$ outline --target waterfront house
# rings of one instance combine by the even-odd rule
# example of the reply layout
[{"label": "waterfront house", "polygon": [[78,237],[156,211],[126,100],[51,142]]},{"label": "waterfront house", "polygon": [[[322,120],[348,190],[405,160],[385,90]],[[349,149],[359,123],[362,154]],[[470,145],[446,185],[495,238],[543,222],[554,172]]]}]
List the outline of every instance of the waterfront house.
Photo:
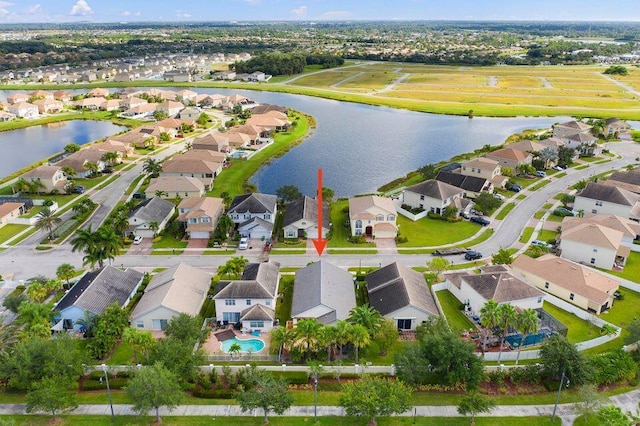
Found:
[{"label": "waterfront house", "polygon": [[125,158],[135,153],[135,149],[129,144],[119,141],[111,139],[108,139],[103,142],[97,143],[92,145],[91,148],[99,150],[105,152],[115,152],[119,155],[120,159]]},{"label": "waterfront house", "polygon": [[171,219],[175,210],[174,204],[159,197],[152,197],[144,200],[131,210],[128,215],[129,233],[146,238],[154,238],[157,234],[163,230]]},{"label": "waterfront house", "polygon": [[179,198],[202,197],[205,192],[205,184],[199,179],[194,177],[180,176],[159,176],[161,177],[151,179],[150,183],[145,192],[146,198],[151,198],[157,195],[163,198]]},{"label": "waterfront house", "polygon": [[243,329],[250,330],[268,331],[273,327],[275,318],[275,310],[278,292],[278,287],[280,279],[280,264],[272,260],[260,263],[248,263],[244,268],[242,275],[239,280],[223,281],[219,282],[214,295],[216,318],[219,323],[236,324],[241,323]]},{"label": "waterfront house", "polygon": [[186,158],[199,160],[203,160],[215,163],[220,163],[224,164],[226,161],[226,154],[214,151],[201,149],[193,149],[181,154],[181,157],[186,159]]},{"label": "waterfront house", "polygon": [[394,238],[397,236],[398,228],[396,224],[396,213],[395,206],[392,199],[384,197],[370,195],[361,197],[352,197],[348,199],[349,207],[349,215],[351,235],[356,236],[363,235],[370,238]]},{"label": "waterfront house", "polygon": [[[284,238],[317,238],[318,234],[318,200],[304,196],[301,198],[290,202],[286,207],[283,223]],[[325,238],[330,229],[330,217],[329,204],[323,201],[322,208],[323,215],[322,232],[322,237]]]},{"label": "waterfront house", "polygon": [[491,181],[484,178],[472,176],[467,176],[457,173],[444,171],[440,171],[434,180],[454,186],[462,190],[464,197],[477,197],[482,192],[487,192],[492,193],[494,189],[493,183]]},{"label": "waterfront house", "polygon": [[109,95],[109,91],[108,89],[100,88],[93,88],[87,93],[87,97],[100,98],[105,98]]},{"label": "waterfront house", "polygon": [[229,144],[229,138],[224,134],[218,132],[210,131],[203,135],[198,137],[193,140],[192,145],[193,149],[199,149],[227,153],[231,151]]},{"label": "waterfront house", "polygon": [[430,290],[422,273],[416,271],[398,262],[394,262],[368,274],[365,278],[369,300],[369,304],[381,314],[394,322],[399,330],[413,330],[432,316],[438,316],[439,312],[433,295]]},{"label": "waterfront house", "polygon": [[88,165],[91,164],[95,165],[95,172],[98,173],[102,171],[106,166],[106,165],[102,158],[104,154],[104,152],[91,147],[89,148],[82,149],[66,157],[57,163],[55,164],[60,167],[69,167],[74,170],[74,177],[85,178],[92,176],[94,172]]},{"label": "waterfront house", "polygon": [[185,107],[182,103],[169,100],[156,105],[156,110],[164,113],[169,117],[174,117],[180,113]]},{"label": "waterfront house", "polygon": [[62,102],[54,99],[47,98],[45,99],[39,99],[34,101],[33,105],[37,106],[39,114],[52,114],[61,112],[63,110],[64,106]]},{"label": "waterfront house", "polygon": [[177,220],[183,223],[190,239],[207,239],[211,238],[224,211],[223,199],[211,197],[195,197],[182,200],[178,206],[178,216]]},{"label": "waterfront house", "polygon": [[605,126],[603,130],[603,133],[608,136],[614,137],[618,137],[622,134],[628,135],[632,127],[626,122],[620,119],[616,118],[609,118],[605,120]]},{"label": "waterfront house", "polygon": [[135,294],[143,280],[144,274],[131,268],[123,270],[109,265],[97,270],[85,273],[54,307],[56,322],[55,330],[81,329],[82,324],[78,324],[78,320],[85,319],[87,313],[93,317],[103,314],[106,308],[115,304],[123,308],[127,306]]},{"label": "waterfront house", "polygon": [[29,101],[30,97],[29,95],[22,93],[17,93],[7,96],[7,102],[10,104],[17,104],[27,102]]},{"label": "waterfront house", "polygon": [[2,202],[0,205],[0,227],[1,227],[10,223],[12,219],[15,219],[26,212],[26,207],[24,202]]},{"label": "waterfront house", "polygon": [[506,167],[512,169],[514,174],[517,174],[517,167],[523,164],[531,165],[533,158],[533,154],[508,147],[487,153],[487,158],[497,161],[501,167]]},{"label": "waterfront house", "polygon": [[615,294],[619,287],[619,282],[601,273],[594,269],[551,254],[546,254],[535,259],[524,255],[518,256],[511,266],[516,276],[557,297],[590,312],[599,314],[611,308],[614,302]]},{"label": "waterfront house", "polygon": [[461,165],[460,172],[462,175],[483,178],[491,181],[495,178],[501,175],[501,167],[498,161],[483,157],[479,157],[462,163]]},{"label": "waterfront house", "polygon": [[320,260],[296,271],[293,292],[291,315],[294,321],[313,318],[317,319],[318,323],[327,325],[346,320],[349,316],[350,310],[356,307],[356,301],[354,285],[354,278],[351,273],[324,260]]},{"label": "waterfront house", "polygon": [[[463,198],[465,190],[456,186],[437,180],[430,179],[407,188],[403,192],[402,203],[415,209],[420,209],[434,213],[438,215],[442,215],[447,207],[451,206],[456,208],[460,211],[465,210],[469,204],[469,200]],[[464,175],[458,175],[464,178]]]},{"label": "waterfront house", "polygon": [[277,196],[269,194],[252,193],[235,196],[230,205],[227,213],[232,220],[237,224],[241,224],[253,218],[258,218],[270,223],[274,223],[277,212]]},{"label": "waterfront house", "polygon": [[198,315],[208,293],[211,283],[211,274],[183,262],[153,276],[146,288],[143,295],[131,314],[130,322],[133,327],[143,330],[164,330],[171,319],[183,313],[194,317]]},{"label": "waterfront house", "polygon": [[62,170],[61,166],[55,165],[42,165],[25,173],[22,177],[26,180],[31,182],[36,181],[40,181],[44,186],[44,192],[50,193],[55,190],[62,192],[67,183],[67,179]]},{"label": "waterfront house", "polygon": [[20,102],[18,103],[10,104],[8,108],[8,112],[14,115],[19,118],[32,119],[36,119],[40,117],[38,106],[28,102]]}]

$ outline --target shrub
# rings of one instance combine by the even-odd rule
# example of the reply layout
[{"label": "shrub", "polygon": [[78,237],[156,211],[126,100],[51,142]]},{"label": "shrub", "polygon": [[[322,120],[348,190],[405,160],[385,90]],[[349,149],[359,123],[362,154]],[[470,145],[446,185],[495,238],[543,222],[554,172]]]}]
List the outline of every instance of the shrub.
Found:
[{"label": "shrub", "polygon": [[204,389],[196,387],[193,391],[192,394],[194,397],[208,399],[234,399],[236,395],[236,392],[232,390],[222,389],[210,390],[212,389]]},{"label": "shrub", "polygon": [[349,239],[350,242],[354,244],[361,244],[366,243],[366,239],[364,235],[360,235],[358,236],[351,236]]},{"label": "shrub", "polygon": [[[87,391],[98,390],[107,390],[106,383],[103,379],[102,384],[99,380],[87,379],[81,382],[81,390]],[[109,378],[109,385],[110,389],[121,389],[127,385],[128,379],[120,378]]]},{"label": "shrub", "polygon": [[274,378],[286,380],[289,384],[306,384],[309,382],[309,378],[306,372],[271,372]]},{"label": "shrub", "polygon": [[505,371],[500,370],[496,370],[487,374],[488,377],[490,382],[494,384],[499,386],[503,385],[508,375],[509,374]]},{"label": "shrub", "polygon": [[408,242],[408,238],[405,236],[401,236],[399,235],[395,237],[395,242],[398,243],[406,243]]}]

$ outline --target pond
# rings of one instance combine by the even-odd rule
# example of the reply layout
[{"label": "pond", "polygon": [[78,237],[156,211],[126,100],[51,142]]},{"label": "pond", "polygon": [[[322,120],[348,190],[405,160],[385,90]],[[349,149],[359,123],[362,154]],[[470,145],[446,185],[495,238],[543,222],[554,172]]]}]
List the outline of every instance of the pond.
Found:
[{"label": "pond", "polygon": [[89,120],[73,120],[47,125],[42,125],[8,131],[0,133],[0,148],[4,154],[0,157],[0,176],[6,176],[32,164],[45,159],[64,150],[64,146],[72,142],[80,145],[100,139],[104,137],[118,133],[126,129],[126,127],[115,125],[109,122]]}]

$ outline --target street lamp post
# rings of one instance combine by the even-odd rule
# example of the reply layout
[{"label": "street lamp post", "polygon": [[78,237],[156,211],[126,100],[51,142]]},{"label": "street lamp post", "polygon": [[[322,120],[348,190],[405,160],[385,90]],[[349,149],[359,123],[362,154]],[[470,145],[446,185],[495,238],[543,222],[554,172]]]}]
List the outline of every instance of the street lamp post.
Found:
[{"label": "street lamp post", "polygon": [[[558,392],[555,403],[552,415],[551,421],[552,425],[555,418],[561,392],[565,378],[565,371],[562,372],[561,381],[558,390]],[[567,377],[566,387],[568,387],[570,383],[569,379]]]},{"label": "street lamp post", "polygon": [[318,373],[314,372],[313,376],[314,386],[314,424],[318,423],[317,422],[317,391],[318,377]]},{"label": "street lamp post", "polygon": [[108,398],[111,412],[111,417],[114,418],[114,412],[112,400],[109,383],[107,368],[106,364],[102,363],[104,364],[101,364],[102,369],[105,374],[105,377],[108,394]]}]

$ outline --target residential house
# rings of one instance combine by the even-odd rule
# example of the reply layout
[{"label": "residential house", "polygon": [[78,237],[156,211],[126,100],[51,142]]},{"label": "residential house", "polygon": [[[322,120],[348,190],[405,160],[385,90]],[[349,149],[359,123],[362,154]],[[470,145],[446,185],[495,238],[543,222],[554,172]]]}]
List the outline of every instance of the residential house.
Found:
[{"label": "residential house", "polygon": [[203,135],[198,137],[193,140],[192,145],[193,149],[198,149],[214,151],[219,152],[228,153],[232,150],[229,145],[229,138],[224,134],[217,132],[209,131]]},{"label": "residential house", "polygon": [[559,298],[591,312],[599,314],[611,308],[614,302],[615,294],[619,287],[619,282],[599,272],[593,268],[581,265],[566,259],[560,258],[552,254],[546,254],[535,259],[521,254],[511,265],[515,275],[543,290]]},{"label": "residential house", "polygon": [[169,117],[173,117],[179,114],[185,107],[183,103],[168,100],[157,105],[156,110],[165,113]]},{"label": "residential house", "polygon": [[154,238],[158,232],[163,230],[171,219],[175,210],[174,204],[159,197],[152,197],[144,200],[131,210],[128,216],[129,228],[129,233],[146,238]]},{"label": "residential house", "polygon": [[264,131],[272,132],[273,131],[279,132],[286,131],[290,125],[289,121],[285,117],[284,119],[275,117],[271,115],[265,114],[260,114],[258,115],[252,115],[248,120],[247,118],[246,124],[255,126],[264,129]]},{"label": "residential house", "polygon": [[553,126],[553,137],[561,138],[562,139],[570,135],[573,135],[579,133],[591,133],[592,126],[585,123],[580,122],[573,120],[571,121],[557,124]]},{"label": "residential house", "polygon": [[13,120],[16,119],[16,115],[2,110],[0,110],[0,122],[8,122]]},{"label": "residential house", "polygon": [[180,119],[192,121],[194,122],[198,120],[202,113],[202,112],[203,111],[196,107],[188,107],[179,112],[179,117]]},{"label": "residential house", "polygon": [[[417,209],[429,211],[439,215],[442,215],[447,207],[451,206],[456,208],[460,211],[465,210],[470,201],[463,198],[465,191],[461,188],[436,180],[430,179],[407,188],[403,192],[402,200],[403,204]],[[464,178],[464,175],[458,175]]]},{"label": "residential house", "polygon": [[35,90],[29,94],[30,99],[48,99],[52,100],[54,99],[54,95],[52,92],[43,90]]},{"label": "residential house", "polygon": [[181,263],[153,276],[146,288],[143,295],[131,314],[130,322],[133,327],[144,330],[164,330],[171,319],[183,313],[194,317],[198,315],[207,295],[211,285],[211,275],[204,271],[184,263]]},{"label": "residential house", "polygon": [[533,155],[527,152],[522,151],[507,147],[493,151],[487,154],[487,158],[495,160],[503,167],[507,167],[512,169],[514,173],[517,173],[517,167],[523,164],[531,165],[533,159]]},{"label": "residential house", "polygon": [[152,118],[156,109],[157,104],[153,103],[147,103],[139,105],[130,108],[123,112],[117,116],[134,119],[148,119]]},{"label": "residential house", "polygon": [[636,194],[625,189],[615,186],[592,182],[590,182],[584,189],[575,196],[574,206],[574,210],[586,213],[601,214],[606,215],[611,214],[627,218],[636,220],[640,219],[640,194]]},{"label": "residential house", "polygon": [[445,274],[448,289],[459,301],[465,305],[467,310],[475,315],[479,315],[482,308],[489,300],[493,300],[499,304],[508,304],[521,309],[539,309],[543,306],[544,292],[512,275],[510,269],[501,265],[488,268],[479,274],[464,272]]},{"label": "residential house", "polygon": [[28,102],[20,102],[18,103],[10,104],[8,108],[8,112],[15,115],[16,117],[30,119],[35,119],[39,118],[39,111],[38,106]]},{"label": "residential house", "polygon": [[134,96],[130,96],[120,100],[120,108],[126,111],[127,110],[138,107],[142,105],[148,104],[148,101]]},{"label": "residential house", "polygon": [[605,120],[605,126],[603,130],[603,133],[608,136],[617,137],[621,134],[627,134],[631,131],[631,126],[626,122],[617,118],[609,118]]},{"label": "residential house", "polygon": [[145,148],[152,147],[159,142],[159,132],[157,137],[153,134],[156,130],[156,128],[149,126],[141,126],[125,133],[110,136],[108,140],[113,140],[132,146],[139,148]]},{"label": "residential house", "polygon": [[472,176],[486,179],[490,181],[501,175],[501,167],[499,162],[485,157],[479,157],[467,161],[461,164],[460,173],[466,176]]},{"label": "residential house", "polygon": [[56,190],[62,192],[68,180],[62,171],[61,166],[53,165],[42,165],[25,173],[22,177],[28,181],[40,181],[44,186],[44,192],[52,192]]},{"label": "residential house", "polygon": [[73,169],[75,177],[84,178],[90,177],[94,171],[87,165],[91,164],[95,165],[95,172],[101,172],[106,166],[106,165],[102,158],[104,154],[104,152],[91,147],[83,149],[71,154],[55,164],[60,167],[69,167]]},{"label": "residential house", "polygon": [[18,104],[28,102],[30,98],[30,96],[26,94],[22,93],[17,93],[7,96],[7,102],[10,104]]},{"label": "residential house", "polygon": [[488,179],[472,176],[466,176],[458,173],[454,173],[446,171],[440,171],[434,180],[454,186],[464,191],[463,194],[464,197],[477,197],[482,192],[487,192],[492,193],[494,189],[493,183]]},{"label": "residential house", "polygon": [[203,160],[216,163],[226,163],[226,154],[214,151],[201,149],[193,149],[181,154],[181,158],[187,158],[192,159]]},{"label": "residential house", "polygon": [[592,126],[574,120],[569,122],[557,124],[553,126],[553,137],[561,139],[565,144],[566,147],[574,149],[580,154],[593,154],[597,145],[597,138],[591,134]]},{"label": "residential house", "polygon": [[48,98],[44,99],[39,99],[34,101],[33,105],[37,106],[39,114],[49,114],[58,113],[62,111],[65,105],[60,101]]},{"label": "residential house", "polygon": [[111,111],[120,110],[121,106],[120,100],[116,99],[108,99],[110,100],[105,100],[100,106],[100,110],[107,111]]},{"label": "residential house", "polygon": [[87,94],[88,97],[101,98],[105,98],[109,95],[109,91],[108,89],[100,88],[92,88]]},{"label": "residential house", "polygon": [[396,224],[396,212],[393,200],[389,198],[377,196],[364,196],[362,197],[352,197],[348,199],[351,235],[358,236],[363,235],[370,238],[394,238],[397,236],[398,228]]},{"label": "residential house", "polygon": [[[290,202],[286,207],[283,223],[284,238],[318,238],[318,200],[304,196],[301,198]],[[323,201],[322,208],[322,238],[326,238],[327,234],[330,230],[330,217],[329,204]]]},{"label": "residential house", "polygon": [[123,308],[127,306],[137,291],[143,280],[144,274],[131,268],[123,270],[109,265],[95,271],[90,271],[84,274],[53,308],[57,322],[54,330],[64,330],[79,329],[83,326],[82,321],[79,325],[78,321],[86,318],[87,313],[93,317],[103,314],[106,308],[115,304]]},{"label": "residential house", "polygon": [[26,207],[24,202],[4,202],[0,204],[0,227],[11,223],[11,220],[17,218],[26,212]]},{"label": "residential house", "polygon": [[369,300],[369,304],[381,314],[394,322],[399,330],[413,330],[431,317],[439,315],[437,305],[422,273],[416,271],[398,262],[394,262],[368,274],[365,278]]},{"label": "residential house", "polygon": [[73,96],[70,92],[63,90],[57,90],[59,91],[55,91],[53,95],[55,99],[60,101],[64,103],[67,103],[72,101]]},{"label": "residential house", "polygon": [[327,325],[346,320],[349,316],[350,310],[356,307],[356,301],[353,274],[322,259],[296,271],[293,289],[293,294],[291,310],[291,315],[294,321],[316,318],[319,323]]},{"label": "residential house", "polygon": [[233,131],[226,132],[225,135],[228,139],[229,145],[235,149],[244,148],[256,143],[257,139],[255,139],[251,136],[245,133],[235,131],[231,130]]},{"label": "residential house", "polygon": [[289,110],[289,108],[273,104],[264,104],[253,107],[251,110],[252,114],[263,114],[267,113],[271,111],[278,111],[282,113],[286,116]]},{"label": "residential house", "polygon": [[563,229],[559,239],[560,256],[579,263],[588,264],[601,268],[611,270],[615,267],[623,267],[630,252],[630,247],[622,245],[623,232],[609,228],[596,223],[583,223],[568,229]]},{"label": "residential house", "polygon": [[118,153],[121,159],[125,158],[135,153],[135,149],[129,144],[116,140],[108,139],[103,142],[97,143],[92,145],[91,148],[99,150],[105,152],[114,152]]},{"label": "residential house", "polygon": [[218,285],[214,297],[217,322],[232,324],[242,323],[242,328],[248,330],[268,331],[273,327],[275,319],[275,311],[280,275],[280,264],[272,260],[260,263],[248,263],[245,267],[240,280],[220,281]]},{"label": "residential house", "polygon": [[176,91],[177,100],[178,100],[185,104],[192,104],[195,102],[196,98],[199,94],[195,92],[187,89],[184,89],[177,92]]},{"label": "residential house", "polygon": [[640,195],[640,169],[635,169],[630,171],[624,172],[615,172],[605,180],[598,181],[601,183],[618,187],[635,193]]},{"label": "residential house", "polygon": [[186,231],[190,239],[210,239],[216,228],[219,220],[224,212],[224,207],[223,200],[219,198],[209,197],[200,197],[198,198],[187,198],[182,200],[178,206],[178,211],[179,215],[177,220],[184,223]]},{"label": "residential house", "polygon": [[208,192],[211,188],[213,180],[222,170],[222,163],[218,163],[192,158],[184,158],[181,154],[177,154],[163,163],[162,168],[161,176],[188,176],[198,178],[205,184],[205,188]]},{"label": "residential house", "polygon": [[170,117],[163,120],[157,122],[155,125],[167,129],[172,129],[176,133],[181,132],[183,124],[192,125],[192,127],[195,123],[193,121],[173,118]]},{"label": "residential house", "polygon": [[151,198],[157,195],[163,198],[181,198],[202,197],[205,192],[205,185],[200,179],[192,177],[182,176],[162,176],[160,177],[151,179],[150,183],[145,192],[146,198]]},{"label": "residential house", "polygon": [[273,232],[273,226],[277,212],[277,196],[269,194],[252,193],[235,196],[228,210],[228,215],[236,224],[236,229],[242,236],[257,239],[270,239]]}]

